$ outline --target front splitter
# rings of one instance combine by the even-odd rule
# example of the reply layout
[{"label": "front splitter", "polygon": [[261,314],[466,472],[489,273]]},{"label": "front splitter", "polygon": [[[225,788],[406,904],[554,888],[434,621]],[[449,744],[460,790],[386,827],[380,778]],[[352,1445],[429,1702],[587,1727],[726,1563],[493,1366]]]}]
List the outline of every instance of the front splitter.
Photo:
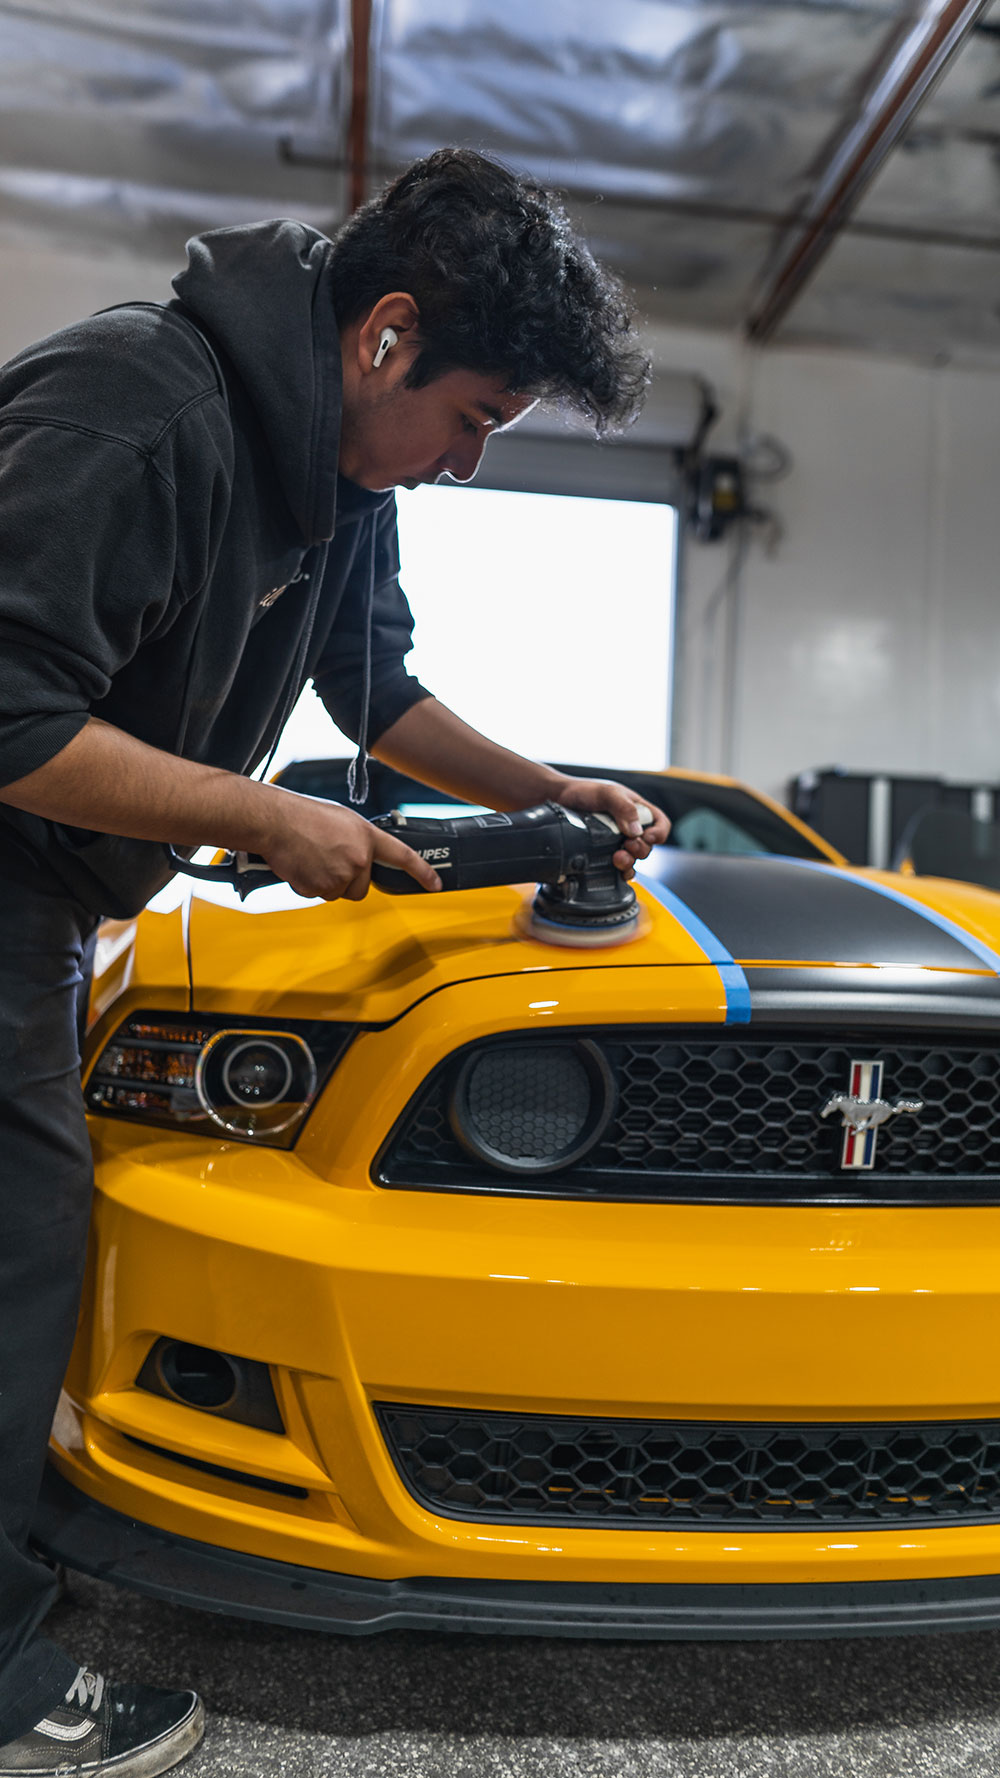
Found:
[{"label": "front splitter", "polygon": [[47,1469],[31,1542],[48,1560],[168,1602],[230,1616],[346,1635],[405,1629],[471,1633],[686,1641],[821,1638],[1000,1628],[1000,1575],[894,1582],[729,1585],[656,1583],[605,1585],[419,1577],[385,1582],[285,1564],[178,1537],[112,1511],[77,1490],[51,1467]]}]

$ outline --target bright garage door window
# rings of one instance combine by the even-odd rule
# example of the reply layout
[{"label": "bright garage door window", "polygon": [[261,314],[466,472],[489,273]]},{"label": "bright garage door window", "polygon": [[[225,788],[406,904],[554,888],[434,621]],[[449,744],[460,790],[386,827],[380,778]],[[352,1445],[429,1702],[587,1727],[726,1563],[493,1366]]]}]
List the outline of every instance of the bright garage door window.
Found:
[{"label": "bright garage door window", "polygon": [[[415,617],[415,645],[406,665],[436,696],[497,742],[530,756],[587,764],[656,768],[667,762],[675,513],[667,505],[462,488],[445,484],[398,493],[402,582]],[[352,745],[334,729],[314,693],[307,690],[292,716],[275,762],[353,752]]]}]

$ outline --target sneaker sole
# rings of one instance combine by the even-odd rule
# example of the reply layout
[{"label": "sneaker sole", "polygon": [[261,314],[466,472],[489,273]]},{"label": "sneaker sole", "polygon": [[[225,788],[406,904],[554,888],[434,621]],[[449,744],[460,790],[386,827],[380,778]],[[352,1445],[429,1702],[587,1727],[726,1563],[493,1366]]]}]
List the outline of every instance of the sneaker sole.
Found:
[{"label": "sneaker sole", "polygon": [[165,1736],[143,1748],[97,1763],[82,1765],[65,1762],[43,1768],[0,1768],[0,1778],[104,1778],[105,1773],[111,1778],[154,1778],[171,1769],[192,1753],[202,1740],[205,1729],[205,1712],[203,1702],[199,1699],[189,1715]]}]

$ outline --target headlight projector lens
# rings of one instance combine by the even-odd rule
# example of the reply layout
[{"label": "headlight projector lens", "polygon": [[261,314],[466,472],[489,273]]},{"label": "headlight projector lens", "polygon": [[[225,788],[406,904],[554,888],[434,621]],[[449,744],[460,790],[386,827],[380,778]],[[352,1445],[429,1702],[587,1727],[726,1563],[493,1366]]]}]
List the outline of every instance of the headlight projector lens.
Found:
[{"label": "headlight projector lens", "polygon": [[587,1039],[568,1042],[498,1044],[471,1054],[462,1066],[451,1097],[451,1123],[457,1139],[468,1152],[495,1169],[514,1175],[539,1175],[564,1169],[577,1162],[599,1142],[613,1113],[615,1095],[611,1073],[601,1049]]},{"label": "headlight projector lens", "polygon": [[212,1036],[199,1058],[194,1081],[201,1105],[215,1124],[227,1132],[244,1138],[276,1134],[304,1117],[316,1092],[317,1072],[312,1053],[305,1041],[294,1034],[223,1030]]},{"label": "headlight projector lens", "polygon": [[235,1045],[226,1056],[222,1070],[223,1084],[232,1101],[258,1109],[270,1108],[287,1099],[293,1076],[292,1064],[285,1050],[270,1040],[247,1039],[244,1043]]}]

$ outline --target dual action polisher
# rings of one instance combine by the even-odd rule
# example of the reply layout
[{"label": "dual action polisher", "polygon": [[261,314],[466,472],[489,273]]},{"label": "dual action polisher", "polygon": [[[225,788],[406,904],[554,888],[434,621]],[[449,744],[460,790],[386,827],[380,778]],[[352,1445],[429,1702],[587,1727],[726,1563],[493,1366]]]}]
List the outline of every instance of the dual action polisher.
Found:
[{"label": "dual action polisher", "polygon": [[[633,888],[611,860],[626,840],[614,819],[606,814],[577,814],[552,801],[525,810],[447,818],[405,814],[399,811],[375,819],[372,825],[409,846],[436,869],[446,892],[535,881],[539,886],[523,930],[546,942],[577,947],[620,943],[636,934],[640,911]],[[244,853],[227,853],[217,865],[194,865],[172,854],[177,867],[204,880],[230,882],[242,899],[255,888],[280,881],[263,860]],[[402,868],[376,860],[371,868],[372,883],[390,894],[424,894],[428,892]],[[644,827],[654,820],[650,810],[640,805],[637,816]]]}]

